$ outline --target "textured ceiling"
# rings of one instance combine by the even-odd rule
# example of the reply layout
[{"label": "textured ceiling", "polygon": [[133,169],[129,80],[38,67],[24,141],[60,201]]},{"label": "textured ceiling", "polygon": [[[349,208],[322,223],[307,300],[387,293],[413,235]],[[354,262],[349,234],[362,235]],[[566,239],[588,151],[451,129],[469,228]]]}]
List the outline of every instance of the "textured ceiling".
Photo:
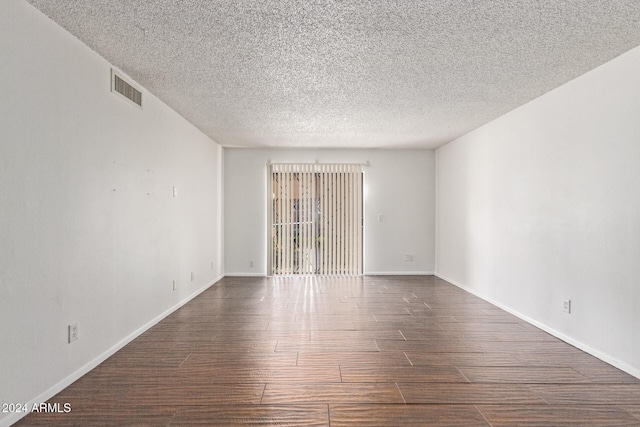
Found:
[{"label": "textured ceiling", "polygon": [[183,0],[28,0],[32,4],[118,67],[220,144],[228,146],[363,147],[436,147],[464,134],[640,44],[640,1],[636,0],[313,0]]}]

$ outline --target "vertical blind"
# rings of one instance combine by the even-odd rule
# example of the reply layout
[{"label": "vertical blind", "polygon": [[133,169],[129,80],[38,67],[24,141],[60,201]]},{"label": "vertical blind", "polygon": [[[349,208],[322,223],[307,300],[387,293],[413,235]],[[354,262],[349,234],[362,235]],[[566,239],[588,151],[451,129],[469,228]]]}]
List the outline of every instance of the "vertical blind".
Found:
[{"label": "vertical blind", "polygon": [[362,275],[362,198],[363,179],[361,165],[345,164],[270,164],[271,188],[270,230],[271,234],[270,267],[272,275],[307,274],[338,275]]}]

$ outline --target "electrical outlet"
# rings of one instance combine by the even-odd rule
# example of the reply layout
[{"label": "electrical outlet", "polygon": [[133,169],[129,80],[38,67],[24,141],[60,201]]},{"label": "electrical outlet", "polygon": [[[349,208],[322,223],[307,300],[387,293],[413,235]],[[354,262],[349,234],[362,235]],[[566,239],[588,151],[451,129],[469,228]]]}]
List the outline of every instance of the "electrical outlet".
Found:
[{"label": "electrical outlet", "polygon": [[175,291],[177,288],[177,281],[175,280],[173,280],[173,290]]},{"label": "electrical outlet", "polygon": [[571,313],[571,300],[569,299],[563,299],[562,304],[562,310],[567,313]]},{"label": "electrical outlet", "polygon": [[413,255],[411,254],[405,254],[404,257],[404,261],[407,262],[412,262],[413,260]]},{"label": "electrical outlet", "polygon": [[78,340],[78,323],[76,322],[69,325],[68,326],[68,343],[71,343],[77,340]]},{"label": "electrical outlet", "polygon": [[252,267],[254,267],[254,261],[252,260],[249,261],[249,266]]},{"label": "electrical outlet", "polygon": [[190,280],[193,282],[195,279],[195,273],[193,272],[191,272],[191,275]]}]

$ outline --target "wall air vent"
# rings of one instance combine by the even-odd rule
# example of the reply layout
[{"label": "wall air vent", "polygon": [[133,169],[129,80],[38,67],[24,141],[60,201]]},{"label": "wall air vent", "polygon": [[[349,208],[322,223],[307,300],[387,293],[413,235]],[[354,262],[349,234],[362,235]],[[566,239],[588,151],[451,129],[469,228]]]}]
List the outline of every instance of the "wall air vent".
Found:
[{"label": "wall air vent", "polygon": [[111,89],[112,93],[119,95],[125,98],[136,105],[141,108],[142,106],[142,92],[138,90],[126,81],[125,82],[124,78],[113,69],[112,68],[111,77]]}]

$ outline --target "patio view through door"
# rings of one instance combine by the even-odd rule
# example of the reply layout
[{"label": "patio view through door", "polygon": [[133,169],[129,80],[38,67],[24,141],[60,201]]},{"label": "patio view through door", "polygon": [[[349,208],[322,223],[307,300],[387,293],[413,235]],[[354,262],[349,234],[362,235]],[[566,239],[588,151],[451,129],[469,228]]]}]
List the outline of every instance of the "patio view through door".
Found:
[{"label": "patio view through door", "polygon": [[314,274],[331,275],[361,275],[363,260],[363,177],[361,165],[352,164],[270,164],[270,179],[271,206],[269,210],[270,226],[269,270],[271,275]]}]

